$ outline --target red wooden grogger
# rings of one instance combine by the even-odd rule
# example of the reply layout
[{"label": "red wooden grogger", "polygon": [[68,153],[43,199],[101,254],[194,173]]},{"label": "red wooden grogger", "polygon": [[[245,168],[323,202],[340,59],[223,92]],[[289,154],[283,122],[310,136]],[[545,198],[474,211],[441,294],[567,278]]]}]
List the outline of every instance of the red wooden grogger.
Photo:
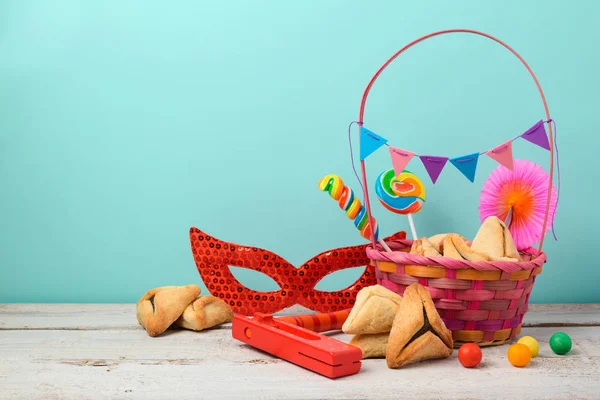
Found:
[{"label": "red wooden grogger", "polygon": [[256,348],[332,379],[358,373],[361,367],[362,352],[359,348],[297,325],[301,324],[312,325],[313,329],[320,331],[339,329],[348,315],[349,309],[334,313],[291,317],[275,318],[271,315],[256,313],[253,318],[236,314],[232,321],[232,337]]}]

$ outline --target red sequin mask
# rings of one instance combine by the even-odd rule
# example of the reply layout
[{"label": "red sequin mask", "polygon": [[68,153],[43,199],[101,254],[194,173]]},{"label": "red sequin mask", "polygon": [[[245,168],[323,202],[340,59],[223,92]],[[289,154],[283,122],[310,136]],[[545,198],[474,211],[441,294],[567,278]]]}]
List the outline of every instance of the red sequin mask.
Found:
[{"label": "red sequin mask", "polygon": [[[213,296],[221,298],[229,304],[235,313],[252,316],[255,312],[274,313],[295,304],[299,304],[316,312],[332,312],[353,307],[357,293],[365,286],[370,286],[376,283],[375,273],[366,254],[368,244],[332,249],[321,253],[311,258],[298,269],[279,255],[264,249],[225,242],[209,235],[192,226],[190,230],[190,240],[196,266],[205,285]],[[266,292],[253,291],[242,284],[233,276],[229,266],[246,268],[263,273],[273,279],[279,286],[281,290]],[[337,271],[366,265],[364,272],[353,284],[342,290],[331,292],[314,289],[316,284],[327,275]],[[402,231],[386,238],[386,240],[403,240],[407,235]]]}]

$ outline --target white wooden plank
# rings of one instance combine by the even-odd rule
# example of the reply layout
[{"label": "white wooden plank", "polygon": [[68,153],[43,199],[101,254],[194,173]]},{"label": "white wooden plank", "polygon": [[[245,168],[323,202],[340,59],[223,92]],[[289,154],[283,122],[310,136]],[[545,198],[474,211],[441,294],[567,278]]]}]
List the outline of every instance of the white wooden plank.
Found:
[{"label": "white wooden plank", "polygon": [[[0,304],[0,330],[14,329],[29,330],[101,330],[124,329],[140,329],[136,316],[136,304]],[[288,315],[313,312],[301,306],[294,306],[275,314],[280,315]]]},{"label": "white wooden plank", "polygon": [[136,304],[0,304],[0,329],[75,329],[80,330],[103,329],[138,329],[139,325],[136,319]]},{"label": "white wooden plank", "polygon": [[600,326],[600,304],[542,304],[538,305],[529,305],[530,310],[526,314],[522,325],[527,326],[596,326]]},{"label": "white wooden plank", "polygon": [[[0,332],[0,398],[136,398],[157,399],[177,397],[181,399],[192,398],[336,399],[361,398],[387,399],[408,398],[538,398],[598,398],[600,388],[600,327],[567,327],[561,329],[573,337],[574,347],[569,356],[556,356],[548,349],[547,340],[556,328],[524,328],[523,333],[537,338],[541,345],[540,355],[527,368],[513,368],[506,359],[507,346],[483,348],[484,360],[479,368],[471,370],[462,368],[456,359],[456,351],[449,359],[425,362],[396,370],[387,369],[384,360],[365,360],[360,374],[336,380],[330,380],[256,350],[232,339],[228,329],[216,329],[202,332],[174,331],[158,338],[149,338],[143,330],[41,331],[4,330]],[[348,335],[336,335],[341,339],[348,340]]]},{"label": "white wooden plank", "polygon": [[[141,329],[135,317],[135,304],[0,304],[0,330],[13,329],[62,329],[85,330],[129,329]],[[591,326],[600,325],[600,304],[558,304],[556,305],[530,305],[530,311],[525,315],[524,326]],[[278,315],[307,313],[311,311],[298,305],[283,311]]]}]

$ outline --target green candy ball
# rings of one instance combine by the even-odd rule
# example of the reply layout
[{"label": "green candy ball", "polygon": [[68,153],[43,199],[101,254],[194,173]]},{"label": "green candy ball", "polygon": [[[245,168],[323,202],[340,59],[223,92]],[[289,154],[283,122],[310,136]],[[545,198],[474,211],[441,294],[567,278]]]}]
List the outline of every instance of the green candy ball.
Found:
[{"label": "green candy ball", "polygon": [[568,353],[572,347],[572,341],[570,337],[566,333],[562,332],[557,332],[552,335],[549,341],[549,344],[553,352],[559,355],[563,355]]}]

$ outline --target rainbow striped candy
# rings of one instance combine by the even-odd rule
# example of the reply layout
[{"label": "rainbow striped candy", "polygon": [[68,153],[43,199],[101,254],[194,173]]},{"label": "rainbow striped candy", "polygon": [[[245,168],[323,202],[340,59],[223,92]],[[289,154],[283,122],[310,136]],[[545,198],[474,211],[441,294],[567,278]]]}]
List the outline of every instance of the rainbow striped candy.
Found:
[{"label": "rainbow striped candy", "polygon": [[[359,199],[355,197],[353,190],[344,184],[343,180],[338,176],[334,174],[329,174],[320,180],[318,185],[320,190],[327,191],[332,198],[337,201],[340,208],[345,211],[348,218],[354,221],[354,225],[365,239],[371,240],[371,231],[368,216],[366,209],[361,203]],[[377,222],[374,219],[375,231],[375,240],[378,240],[379,231]]]},{"label": "rainbow striped candy", "polygon": [[422,181],[415,175],[409,171],[405,170],[397,176],[392,168],[381,173],[377,179],[375,186],[376,193],[382,205],[389,210],[395,213],[402,214],[413,214],[421,210],[426,198],[426,191]]}]

